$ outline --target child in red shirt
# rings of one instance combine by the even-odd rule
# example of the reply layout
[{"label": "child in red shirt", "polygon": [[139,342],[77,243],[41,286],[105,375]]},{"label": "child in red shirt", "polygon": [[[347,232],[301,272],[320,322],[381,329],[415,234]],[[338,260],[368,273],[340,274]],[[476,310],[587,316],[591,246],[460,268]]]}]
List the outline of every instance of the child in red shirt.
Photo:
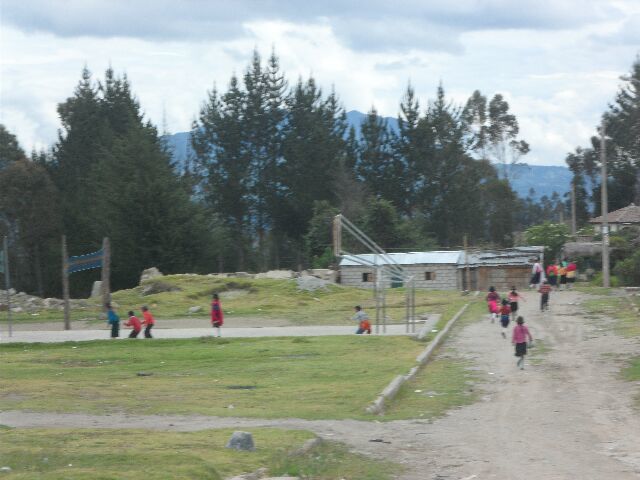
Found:
[{"label": "child in red shirt", "polygon": [[500,313],[501,317],[500,318],[501,324],[503,328],[502,335],[503,338],[507,338],[506,337],[505,331],[509,325],[510,319],[511,308],[507,299],[503,299],[502,304],[500,308]]},{"label": "child in red shirt", "polygon": [[551,286],[548,281],[545,280],[538,291],[541,295],[541,301],[540,305],[541,311],[548,310],[549,306],[549,297],[551,290]]},{"label": "child in red shirt", "polygon": [[211,308],[211,321],[212,325],[217,331],[217,337],[221,337],[221,327],[224,322],[223,313],[218,294],[213,294],[213,298]]},{"label": "child in red shirt", "polygon": [[155,324],[155,320],[150,311],[149,311],[147,306],[143,306],[141,309],[143,313],[144,320],[141,324],[146,325],[145,332],[144,331],[145,338],[153,338],[151,334],[151,330]]},{"label": "child in red shirt", "polygon": [[132,327],[132,329],[129,335],[129,338],[137,338],[137,337],[141,330],[141,323],[139,319],[135,316],[133,310],[128,312],[129,317],[128,321],[124,323],[125,326]]},{"label": "child in red shirt", "polygon": [[489,312],[491,315],[491,322],[494,323],[497,315],[499,312],[498,302],[500,301],[500,295],[495,291],[495,287],[491,286],[487,295],[486,299]]},{"label": "child in red shirt", "polygon": [[517,362],[517,367],[518,365],[522,371],[524,368],[524,358],[527,353],[527,337],[531,343],[533,342],[533,338],[528,329],[524,324],[524,318],[520,316],[516,320],[517,325],[514,327],[512,335],[512,342],[515,346],[515,355],[520,358]]}]

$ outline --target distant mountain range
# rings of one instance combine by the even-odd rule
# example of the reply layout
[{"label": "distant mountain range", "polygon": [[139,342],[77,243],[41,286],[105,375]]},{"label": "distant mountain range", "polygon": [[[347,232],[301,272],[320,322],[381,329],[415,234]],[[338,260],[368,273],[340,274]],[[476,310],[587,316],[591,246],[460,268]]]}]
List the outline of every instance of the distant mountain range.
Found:
[{"label": "distant mountain range", "polygon": [[[549,166],[529,165],[524,163],[513,166],[510,171],[510,179],[513,190],[522,198],[526,198],[532,189],[534,190],[533,199],[538,200],[545,195],[549,197],[556,191],[562,198],[570,189],[570,184],[572,177],[570,170],[564,166]],[[171,149],[177,169],[182,170],[189,155],[190,147],[190,132],[181,132],[164,137]],[[366,117],[365,113],[353,110],[347,113],[348,124],[354,127],[359,135],[361,124]],[[396,118],[390,117],[385,117],[391,130],[398,132],[398,122]],[[498,173],[503,178],[503,169],[496,165]]]}]

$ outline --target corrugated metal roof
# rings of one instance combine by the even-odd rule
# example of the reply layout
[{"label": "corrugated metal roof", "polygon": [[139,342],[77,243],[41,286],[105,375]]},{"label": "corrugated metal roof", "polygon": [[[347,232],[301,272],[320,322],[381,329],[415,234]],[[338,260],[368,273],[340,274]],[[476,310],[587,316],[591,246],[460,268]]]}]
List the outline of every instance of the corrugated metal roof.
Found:
[{"label": "corrugated metal roof", "polygon": [[[458,264],[462,255],[462,251],[432,251],[429,252],[390,253],[386,254],[394,260],[399,265],[437,264]],[[370,254],[358,254],[350,256],[343,256],[339,266],[357,266],[362,264],[356,260],[356,258],[360,260],[364,263],[376,265],[386,265],[390,263],[378,255]]]},{"label": "corrugated metal roof", "polygon": [[[470,267],[485,266],[525,266],[532,265],[536,260],[544,251],[544,247],[532,246],[531,246],[491,251],[477,251],[469,253],[468,263]],[[462,254],[459,267],[464,268],[467,262]]]}]

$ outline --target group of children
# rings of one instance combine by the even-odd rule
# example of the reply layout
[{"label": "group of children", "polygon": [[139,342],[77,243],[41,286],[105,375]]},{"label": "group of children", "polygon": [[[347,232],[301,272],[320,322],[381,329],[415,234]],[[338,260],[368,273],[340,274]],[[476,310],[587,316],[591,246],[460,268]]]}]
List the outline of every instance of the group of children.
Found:
[{"label": "group of children", "polygon": [[[145,328],[144,334],[145,338],[153,338],[151,334],[151,330],[155,324],[155,319],[146,305],[141,308],[143,318],[142,322],[132,310],[128,312],[128,319],[123,325],[132,328],[128,338],[137,338],[144,325]],[[211,320],[212,326],[217,332],[217,337],[221,337],[221,328],[224,322],[224,317],[218,294],[214,293],[212,298],[211,311]],[[111,304],[106,304],[107,314],[107,321],[111,329],[111,338],[115,338],[119,337],[120,323],[120,319]]]},{"label": "group of children", "polygon": [[[141,323],[140,319],[134,314],[134,311],[128,311],[129,320],[123,324],[126,326],[132,328],[128,338],[137,338],[142,329],[145,325],[144,338],[153,338],[151,334],[151,330],[155,324],[155,319],[146,305],[141,308],[143,319]],[[107,312],[107,321],[111,328],[111,338],[115,338],[119,337],[120,319],[110,303],[105,305]]]},{"label": "group of children", "polygon": [[495,287],[490,287],[486,298],[489,312],[491,316],[491,322],[494,323],[499,314],[502,329],[501,336],[506,339],[506,330],[514,317],[516,324],[512,332],[512,343],[515,347],[515,355],[519,358],[517,364],[520,369],[524,369],[524,358],[527,352],[527,339],[533,343],[533,338],[526,325],[522,316],[517,316],[520,301],[527,301],[517,291],[515,286],[512,288],[507,297],[501,300],[499,295],[496,291]]},{"label": "group of children", "polygon": [[557,288],[558,290],[565,289],[571,289],[572,286],[576,279],[577,266],[574,262],[565,260],[559,262],[557,261],[548,265],[546,271],[546,277],[549,284],[553,288]]}]

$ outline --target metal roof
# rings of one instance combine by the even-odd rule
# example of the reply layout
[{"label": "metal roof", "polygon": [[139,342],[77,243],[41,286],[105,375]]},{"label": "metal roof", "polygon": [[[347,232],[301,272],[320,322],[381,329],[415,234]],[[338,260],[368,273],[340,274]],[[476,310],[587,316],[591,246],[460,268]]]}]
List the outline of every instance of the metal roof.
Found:
[{"label": "metal roof", "polygon": [[[615,211],[608,213],[607,218],[608,223],[636,224],[640,222],[640,207],[632,203],[630,205]],[[589,220],[589,223],[603,223],[602,215]]]},{"label": "metal roof", "polygon": [[[500,250],[491,250],[470,252],[468,256],[468,263],[470,267],[485,266],[525,266],[532,265],[543,252],[545,247],[535,246],[526,246]],[[467,263],[463,254],[459,263],[459,268],[464,268]]]},{"label": "metal roof", "polygon": [[[457,265],[463,256],[461,251],[431,251],[429,252],[391,253],[386,255],[399,265],[440,264],[448,264]],[[362,263],[374,265],[387,265],[392,264],[379,255],[369,254],[357,254],[352,255],[344,255],[339,266],[360,266]]]}]

